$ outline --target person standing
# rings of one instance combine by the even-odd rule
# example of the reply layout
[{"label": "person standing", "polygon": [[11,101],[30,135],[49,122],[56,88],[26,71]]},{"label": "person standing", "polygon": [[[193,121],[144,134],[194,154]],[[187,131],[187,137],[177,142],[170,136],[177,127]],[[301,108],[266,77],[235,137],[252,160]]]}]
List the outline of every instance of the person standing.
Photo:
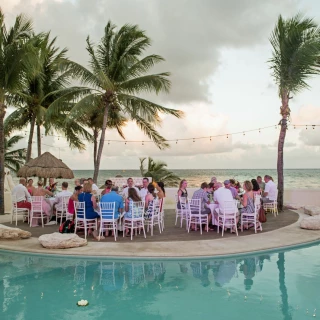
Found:
[{"label": "person standing", "polygon": [[261,176],[257,176],[257,179],[256,179],[261,191],[264,191],[265,189],[265,182],[262,181],[262,177]]}]

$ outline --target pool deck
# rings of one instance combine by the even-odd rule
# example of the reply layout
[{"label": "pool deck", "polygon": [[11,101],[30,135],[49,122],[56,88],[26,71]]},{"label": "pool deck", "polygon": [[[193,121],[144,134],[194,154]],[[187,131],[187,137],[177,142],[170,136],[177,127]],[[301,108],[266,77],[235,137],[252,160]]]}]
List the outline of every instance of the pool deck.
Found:
[{"label": "pool deck", "polygon": [[[168,210],[165,232],[160,235],[158,229],[152,238],[149,233],[146,240],[141,236],[134,237],[132,241],[128,238],[119,237],[119,241],[115,242],[113,238],[109,237],[104,240],[99,242],[89,239],[87,246],[77,248],[63,249],[46,249],[41,246],[37,238],[40,234],[51,233],[57,231],[57,226],[47,226],[44,228],[39,227],[30,229],[27,225],[20,222],[17,227],[26,230],[30,230],[35,237],[23,240],[0,240],[0,249],[43,254],[50,254],[80,256],[97,256],[123,258],[125,257],[136,258],[142,258],[205,257],[222,256],[269,250],[277,248],[283,248],[312,242],[320,240],[320,231],[303,230],[299,226],[299,221],[306,215],[300,211],[285,211],[274,218],[270,213],[267,215],[268,221],[263,224],[263,232],[254,233],[252,229],[248,230],[243,233],[239,232],[239,238],[235,234],[225,233],[224,237],[214,231],[206,232],[201,236],[199,232],[191,232],[188,234],[186,230],[174,225],[174,217],[173,210]],[[0,223],[11,226],[8,222],[10,215],[0,216]]]}]

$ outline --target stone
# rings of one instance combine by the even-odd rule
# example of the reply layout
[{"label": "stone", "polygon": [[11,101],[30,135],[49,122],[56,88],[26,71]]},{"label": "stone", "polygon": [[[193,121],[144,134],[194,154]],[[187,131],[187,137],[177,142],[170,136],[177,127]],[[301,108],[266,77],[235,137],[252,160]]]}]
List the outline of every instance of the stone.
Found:
[{"label": "stone", "polygon": [[320,207],[316,206],[308,205],[304,207],[304,213],[309,215],[312,216],[319,215],[320,213]]},{"label": "stone", "polygon": [[25,231],[21,229],[17,228],[9,227],[2,224],[0,224],[0,239],[14,239],[12,240],[25,239],[29,238],[33,235],[28,231]]},{"label": "stone", "polygon": [[285,208],[293,210],[298,210],[305,207],[304,205],[292,203],[287,203],[289,204],[284,204]]},{"label": "stone", "polygon": [[300,223],[300,227],[304,229],[315,230],[320,230],[320,216],[318,215],[316,216],[314,216],[303,218]]},{"label": "stone", "polygon": [[62,234],[58,232],[54,232],[56,233],[41,235],[38,239],[41,245],[46,248],[53,249],[65,249],[70,248],[79,247],[87,245],[87,240],[79,237],[78,235],[71,233],[66,233]]}]

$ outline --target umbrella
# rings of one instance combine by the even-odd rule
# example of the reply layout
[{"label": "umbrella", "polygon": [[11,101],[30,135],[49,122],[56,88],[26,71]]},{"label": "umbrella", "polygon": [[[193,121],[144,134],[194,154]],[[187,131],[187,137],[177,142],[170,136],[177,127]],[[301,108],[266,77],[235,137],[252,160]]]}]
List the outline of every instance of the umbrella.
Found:
[{"label": "umbrella", "polygon": [[26,164],[22,167],[20,169],[17,174],[18,177],[26,177],[37,176],[41,178],[59,178],[70,179],[74,178],[73,172],[67,165],[62,162],[62,160],[58,159],[49,152],[45,152],[40,156],[36,158],[31,160]]}]

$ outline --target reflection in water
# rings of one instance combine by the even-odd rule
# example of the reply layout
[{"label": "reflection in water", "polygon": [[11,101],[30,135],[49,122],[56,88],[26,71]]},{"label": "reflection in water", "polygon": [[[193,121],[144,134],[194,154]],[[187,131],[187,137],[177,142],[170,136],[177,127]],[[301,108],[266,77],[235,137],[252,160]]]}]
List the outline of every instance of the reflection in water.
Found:
[{"label": "reflection in water", "polygon": [[[63,308],[72,302],[72,307],[80,299],[87,299],[90,304],[90,310],[100,309],[96,314],[91,313],[87,318],[97,319],[114,315],[121,318],[135,314],[134,318],[145,319],[161,319],[161,312],[153,309],[157,301],[171,304],[174,311],[174,303],[179,303],[179,299],[183,299],[186,304],[190,295],[194,298],[195,294],[201,296],[202,302],[207,305],[211,300],[210,294],[214,295],[214,299],[217,308],[228,308],[228,306],[223,307],[228,301],[226,292],[232,291],[234,302],[240,301],[236,294],[242,297],[242,304],[244,294],[255,291],[252,297],[256,298],[262,296],[263,288],[255,283],[264,278],[259,275],[272,266],[270,255],[251,256],[234,259],[208,259],[176,262],[167,260],[157,261],[103,260],[59,258],[0,253],[0,278],[2,282],[2,290],[0,290],[0,297],[2,312],[6,313],[8,319],[14,319],[18,309],[21,314],[33,315],[35,306],[45,306],[49,318],[54,318],[61,312],[55,306]],[[277,264],[279,272],[279,283],[282,301],[281,312],[284,320],[291,320],[292,316],[289,309],[288,294],[285,282],[284,253],[279,253]],[[71,309],[61,319],[69,318],[76,319],[76,311]],[[164,319],[172,319],[169,315]],[[264,265],[268,260],[268,267]],[[23,319],[29,317],[19,316]]]}]

